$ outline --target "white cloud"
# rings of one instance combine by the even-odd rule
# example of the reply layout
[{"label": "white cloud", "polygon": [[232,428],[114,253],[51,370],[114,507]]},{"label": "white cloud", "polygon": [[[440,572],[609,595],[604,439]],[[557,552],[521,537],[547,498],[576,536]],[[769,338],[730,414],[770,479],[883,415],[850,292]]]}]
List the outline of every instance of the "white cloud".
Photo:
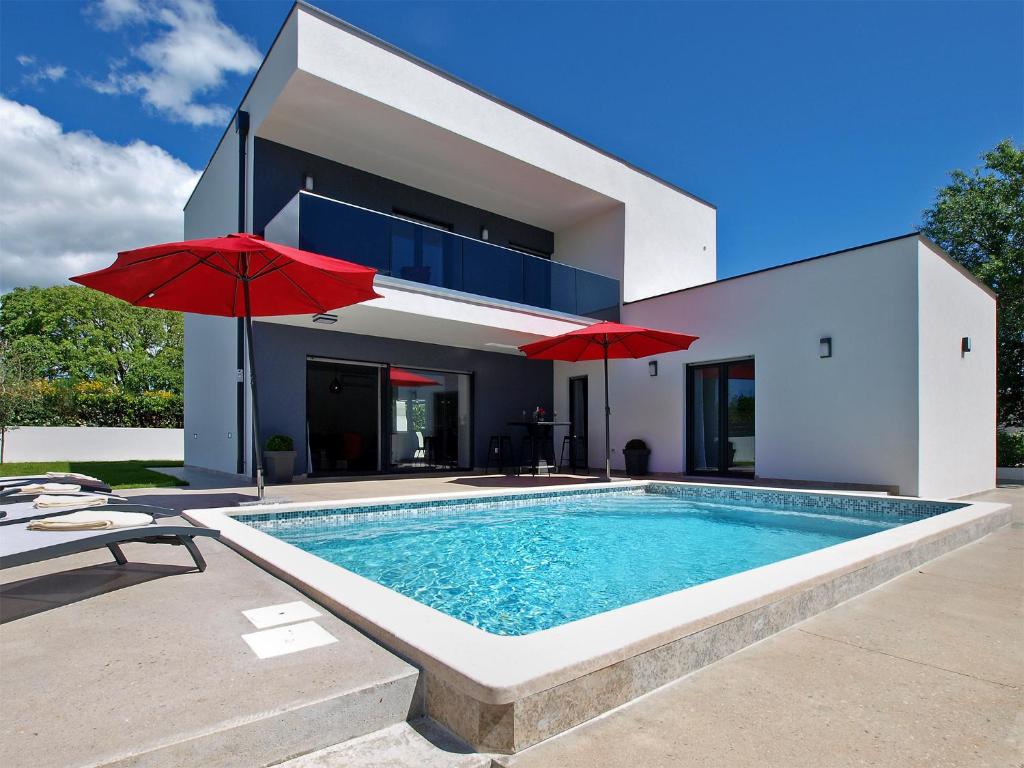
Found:
[{"label": "white cloud", "polygon": [[133,57],[143,66],[131,69],[123,62],[115,62],[104,80],[86,80],[90,86],[101,93],[137,93],[143,102],[172,119],[198,126],[224,124],[230,117],[232,109],[221,103],[201,102],[196,98],[210,94],[223,86],[226,74],[246,74],[255,70],[261,62],[261,54],[252,43],[219,19],[211,0],[105,0],[97,10],[100,26],[110,29],[133,23],[159,28],[157,33],[132,51]]},{"label": "white cloud", "polygon": [[109,30],[118,28],[126,24],[142,22],[146,15],[140,0],[100,0],[89,10],[96,15],[98,25],[102,28]]},{"label": "white cloud", "polygon": [[73,275],[108,265],[118,251],[155,243],[182,239],[182,208],[200,173],[159,147],[139,140],[124,146],[103,141],[89,132],[65,132],[60,124],[34,108],[0,97],[0,238],[0,293],[17,286],[59,284]]},{"label": "white cloud", "polygon": [[56,82],[64,78],[67,72],[67,67],[60,65],[51,65],[39,63],[36,57],[30,55],[22,54],[15,57],[18,63],[29,70],[22,77],[22,83],[31,86],[37,86],[44,81]]}]

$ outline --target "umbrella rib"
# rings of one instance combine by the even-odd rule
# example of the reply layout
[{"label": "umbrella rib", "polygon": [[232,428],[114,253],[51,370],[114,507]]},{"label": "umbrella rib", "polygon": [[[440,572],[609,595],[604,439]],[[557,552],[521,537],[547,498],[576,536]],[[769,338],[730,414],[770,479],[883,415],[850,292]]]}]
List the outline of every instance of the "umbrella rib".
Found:
[{"label": "umbrella rib", "polygon": [[268,274],[282,269],[285,265],[280,265],[274,266],[274,264],[281,256],[276,254],[273,258],[269,259],[266,264],[249,278],[252,281],[260,278]]},{"label": "umbrella rib", "polygon": [[109,274],[117,272],[122,272],[132,269],[138,265],[184,253],[192,255],[197,258],[194,252],[189,249],[182,249],[174,251],[149,256],[130,263],[118,266],[116,264],[109,267],[103,271]]},{"label": "umbrella rib", "polygon": [[[219,250],[208,256],[202,256],[196,255],[196,258],[207,266],[233,279],[239,279],[238,271],[232,267],[230,262]],[[220,256],[223,261],[227,264],[227,270],[214,264],[210,260],[213,256]]]},{"label": "umbrella rib", "polygon": [[244,275],[242,275],[237,267],[236,268],[222,251],[216,250],[211,255],[211,257],[215,256],[219,257],[223,261],[227,268],[226,271],[224,269],[217,267],[210,263],[211,268],[218,269],[236,280],[239,279],[244,279]]},{"label": "umbrella rib", "polygon": [[592,338],[586,338],[583,345],[573,361],[574,362],[579,362],[584,356],[587,352],[590,347],[594,342]]},{"label": "umbrella rib", "polygon": [[632,336],[624,335],[618,339],[618,343],[620,343],[634,359],[639,359],[640,355],[633,349],[630,343],[632,340]]},{"label": "umbrella rib", "polygon": [[146,290],[136,299],[132,303],[136,305],[145,298],[160,291],[172,282],[178,279],[193,269],[205,262],[197,257],[195,261],[176,274],[156,286]]},{"label": "umbrella rib", "polygon": [[318,309],[322,313],[328,311],[325,307],[303,288],[283,270],[279,273],[286,279],[299,291],[309,299]]}]

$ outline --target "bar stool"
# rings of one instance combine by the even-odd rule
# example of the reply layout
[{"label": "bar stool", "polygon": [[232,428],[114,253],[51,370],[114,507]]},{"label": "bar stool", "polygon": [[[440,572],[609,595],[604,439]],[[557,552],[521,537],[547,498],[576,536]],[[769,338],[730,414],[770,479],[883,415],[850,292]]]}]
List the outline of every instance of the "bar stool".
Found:
[{"label": "bar stool", "polygon": [[522,439],[520,443],[519,460],[519,467],[521,473],[523,468],[529,468],[531,474],[534,473],[534,449],[535,441],[528,432]]},{"label": "bar stool", "polygon": [[[573,449],[573,437],[567,434],[563,438],[559,460],[559,467],[571,466],[572,469],[575,470],[575,455]],[[568,466],[565,460],[567,449],[568,451],[570,460]]]},{"label": "bar stool", "polygon": [[548,467],[548,475],[552,470],[557,474],[560,470],[559,464],[555,464],[554,435],[549,431],[542,441],[541,450],[541,455],[547,463]]},{"label": "bar stool", "polygon": [[513,449],[511,437],[504,434],[490,436],[489,440],[487,461],[485,467],[485,472],[489,471],[492,465],[496,466],[500,472],[504,472],[506,466],[512,466],[514,462]]}]

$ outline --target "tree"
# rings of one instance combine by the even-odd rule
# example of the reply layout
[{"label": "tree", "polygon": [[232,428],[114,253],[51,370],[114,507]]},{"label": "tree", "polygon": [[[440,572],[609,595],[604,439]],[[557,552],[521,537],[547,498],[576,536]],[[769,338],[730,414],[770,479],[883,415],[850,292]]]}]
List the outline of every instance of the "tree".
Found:
[{"label": "tree", "polygon": [[939,191],[934,206],[924,212],[922,231],[955,259],[998,293],[997,348],[998,359],[997,378],[999,421],[1002,426],[1024,426],[1024,149],[1008,139],[982,155],[984,166],[968,173],[960,170],[951,171],[951,183]]},{"label": "tree", "polygon": [[180,393],[183,387],[183,319],[180,313],[137,307],[97,291],[78,286],[54,286],[46,288],[16,288],[0,298],[0,339],[5,355],[16,357],[24,378],[67,382],[98,381],[112,383],[129,394],[161,390]]},{"label": "tree", "polygon": [[9,342],[0,338],[0,464],[3,463],[7,440],[7,432],[14,427],[17,421],[17,394],[24,386],[26,382],[24,361],[13,351]]}]

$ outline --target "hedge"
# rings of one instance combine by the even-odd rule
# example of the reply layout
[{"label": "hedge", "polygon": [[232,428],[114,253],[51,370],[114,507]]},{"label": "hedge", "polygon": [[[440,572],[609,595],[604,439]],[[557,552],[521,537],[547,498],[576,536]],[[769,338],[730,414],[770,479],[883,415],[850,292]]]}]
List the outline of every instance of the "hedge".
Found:
[{"label": "hedge", "polygon": [[183,424],[183,398],[181,394],[164,391],[155,391],[138,393],[126,392],[113,385],[101,382],[86,382],[73,385],[57,384],[47,381],[33,381],[4,392],[3,396],[10,399],[4,410],[10,413],[8,426],[76,426],[181,428]]},{"label": "hedge", "polygon": [[1024,466],[1024,431],[1012,433],[1000,431],[997,436],[997,467],[1017,467]]}]

